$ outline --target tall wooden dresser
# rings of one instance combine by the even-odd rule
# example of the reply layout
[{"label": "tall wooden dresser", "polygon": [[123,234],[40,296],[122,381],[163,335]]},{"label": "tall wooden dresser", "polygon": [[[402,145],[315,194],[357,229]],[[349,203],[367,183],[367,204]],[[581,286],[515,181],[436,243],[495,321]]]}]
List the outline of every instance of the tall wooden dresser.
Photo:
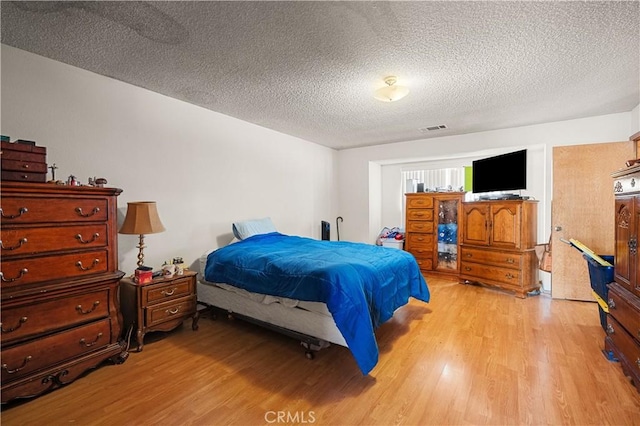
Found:
[{"label": "tall wooden dresser", "polygon": [[614,173],[615,211],[615,233],[614,282],[609,284],[608,300],[609,312],[607,316],[607,322],[605,342],[605,349],[613,352],[619,360],[623,370],[627,376],[631,377],[636,387],[640,392],[640,256],[638,252],[638,242],[640,231],[640,166],[636,166],[624,171]]},{"label": "tall wooden dresser", "polygon": [[459,219],[464,193],[460,192],[443,192],[439,193],[406,193],[405,250],[413,254],[422,272],[427,272],[451,275],[457,277],[459,272],[459,238],[461,234],[461,225]]},{"label": "tall wooden dresser", "polygon": [[117,269],[116,202],[121,190],[112,188],[74,187],[43,183],[2,182],[0,211],[1,219],[1,239],[0,244],[2,260],[0,276],[1,294],[1,399],[3,403],[19,398],[33,397],[71,382],[88,370],[108,359],[117,363],[124,361],[127,355],[124,343],[121,339],[121,316],[119,311],[118,292],[119,281],[124,274]]},{"label": "tall wooden dresser", "polygon": [[534,249],[537,239],[537,201],[521,200],[492,200],[488,201],[463,202],[462,219],[461,265],[460,276],[461,280],[495,286],[514,292],[518,296],[524,298],[528,292],[539,289],[538,266]]}]

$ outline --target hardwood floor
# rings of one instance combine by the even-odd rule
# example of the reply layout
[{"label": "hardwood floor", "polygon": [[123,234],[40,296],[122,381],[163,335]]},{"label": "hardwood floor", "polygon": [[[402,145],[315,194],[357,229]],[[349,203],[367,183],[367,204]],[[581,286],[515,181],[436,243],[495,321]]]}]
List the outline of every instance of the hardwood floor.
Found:
[{"label": "hardwood floor", "polygon": [[615,362],[609,362],[602,353],[604,336],[595,303],[554,300],[544,295],[521,299],[501,291],[428,277],[433,300],[427,305],[413,300],[377,331],[380,354],[379,362],[370,375],[362,377],[348,349],[334,345],[317,353],[314,361],[305,358],[303,349],[292,339],[238,320],[201,318],[199,331],[192,331],[188,320],[174,332],[147,334],[143,352],[133,352],[123,365],[104,365],[70,385],[33,400],[3,406],[1,417],[2,425],[212,425],[307,424],[330,425],[408,425],[445,424],[468,425],[501,424],[640,425],[640,396]]}]

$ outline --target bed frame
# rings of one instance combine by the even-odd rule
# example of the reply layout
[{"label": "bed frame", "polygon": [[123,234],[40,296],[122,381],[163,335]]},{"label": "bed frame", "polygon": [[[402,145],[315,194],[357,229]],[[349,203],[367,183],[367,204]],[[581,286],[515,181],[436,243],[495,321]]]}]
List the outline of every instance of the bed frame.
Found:
[{"label": "bed frame", "polygon": [[[311,359],[314,357],[314,352],[327,347],[332,343],[347,347],[347,344],[324,303],[316,302],[299,302],[299,306],[289,307],[277,302],[267,304],[253,299],[237,292],[227,290],[215,284],[205,281],[203,272],[198,275],[197,293],[199,304],[205,306],[213,312],[224,312],[228,316],[244,320],[281,333],[299,340],[304,348],[306,356]],[[207,252],[200,259],[201,272],[205,269]]]}]

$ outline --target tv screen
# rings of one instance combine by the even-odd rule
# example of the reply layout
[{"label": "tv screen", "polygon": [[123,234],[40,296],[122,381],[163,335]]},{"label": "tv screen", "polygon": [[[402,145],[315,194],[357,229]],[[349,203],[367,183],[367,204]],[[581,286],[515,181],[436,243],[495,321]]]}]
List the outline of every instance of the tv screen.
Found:
[{"label": "tv screen", "polygon": [[500,191],[521,190],[527,187],[526,177],[527,167],[527,149],[473,161],[472,166],[472,192],[477,193]]}]

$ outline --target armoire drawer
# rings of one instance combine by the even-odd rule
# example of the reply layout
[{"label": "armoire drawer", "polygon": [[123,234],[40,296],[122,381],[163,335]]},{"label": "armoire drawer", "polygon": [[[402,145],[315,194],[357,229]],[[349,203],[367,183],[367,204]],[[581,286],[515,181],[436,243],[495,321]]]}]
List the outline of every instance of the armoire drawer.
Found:
[{"label": "armoire drawer", "polygon": [[608,337],[612,340],[614,344],[627,361],[626,365],[633,370],[636,377],[640,377],[640,346],[637,340],[632,337],[611,315],[607,315],[607,328],[606,332]]},{"label": "armoire drawer", "polygon": [[1,317],[1,342],[3,346],[18,340],[23,340],[30,337],[62,329],[108,316],[109,296],[109,289],[100,289],[100,290],[84,294],[75,294],[65,297],[50,299],[46,299],[42,301],[23,305],[4,307],[0,313]]},{"label": "armoire drawer", "polygon": [[616,284],[609,284],[608,298],[609,314],[615,318],[634,338],[640,341],[640,307],[633,304],[634,301],[640,303],[640,301],[627,290]]},{"label": "armoire drawer", "polygon": [[412,232],[427,233],[434,233],[434,225],[433,221],[422,221],[412,220],[408,222],[407,227],[407,231],[411,233]]},{"label": "armoire drawer", "polygon": [[412,233],[408,235],[407,240],[408,246],[413,253],[414,248],[423,248],[433,250],[434,238],[433,234],[423,233]]},{"label": "armoire drawer", "polygon": [[406,204],[407,209],[416,208],[433,208],[434,204],[432,197],[408,197],[407,200],[407,206]]},{"label": "armoire drawer", "polygon": [[476,249],[462,246],[461,249],[461,260],[463,261],[474,262],[493,265],[503,267],[520,269],[522,266],[522,253],[503,251],[495,251],[483,249]]},{"label": "armoire drawer", "polygon": [[38,370],[94,350],[109,344],[111,336],[111,326],[109,318],[100,321],[91,323],[59,333],[23,343],[9,348],[2,348],[2,366],[1,377],[3,383],[17,379]]},{"label": "armoire drawer", "polygon": [[484,264],[468,262],[463,259],[461,265],[461,275],[464,276],[476,277],[479,281],[496,282],[516,286],[520,286],[520,270],[500,267]]}]

